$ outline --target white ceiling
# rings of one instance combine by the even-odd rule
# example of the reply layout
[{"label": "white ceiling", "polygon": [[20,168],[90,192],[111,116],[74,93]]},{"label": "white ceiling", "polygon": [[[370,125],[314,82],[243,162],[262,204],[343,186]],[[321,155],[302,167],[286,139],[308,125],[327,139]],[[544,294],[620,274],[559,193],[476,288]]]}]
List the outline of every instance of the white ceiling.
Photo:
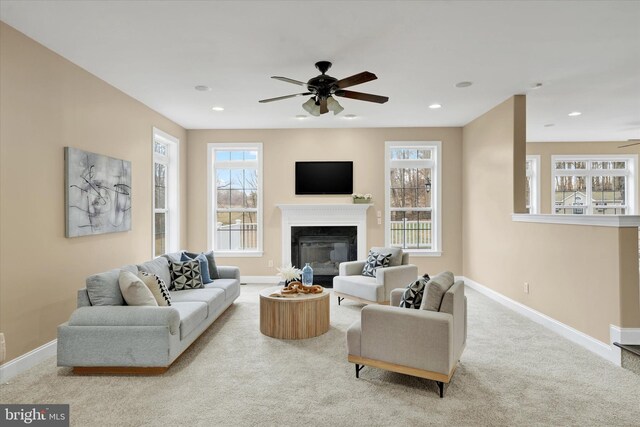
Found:
[{"label": "white ceiling", "polygon": [[[528,141],[556,141],[625,140],[640,137],[640,1],[571,2],[529,1],[480,2],[250,1],[1,1],[0,19],[78,65],[188,129],[213,128],[301,128],[462,126],[514,94],[527,93]],[[304,81],[320,73],[313,66],[320,59],[334,62],[329,74],[340,79],[365,70],[375,73],[379,79],[349,89],[389,96],[391,101],[382,105],[340,98],[345,112],[298,120],[304,98],[296,98],[260,105],[257,100],[302,92],[301,87],[271,79],[274,74]],[[455,82],[473,81],[468,89],[455,88]],[[210,92],[194,91],[196,84],[212,87]],[[444,105],[439,111],[427,108],[433,102]],[[345,120],[344,114],[357,114],[356,120]],[[567,117],[572,110],[584,113],[578,117]],[[212,106],[224,106],[224,112],[211,111]],[[544,83],[539,90],[530,89],[537,82]]]}]

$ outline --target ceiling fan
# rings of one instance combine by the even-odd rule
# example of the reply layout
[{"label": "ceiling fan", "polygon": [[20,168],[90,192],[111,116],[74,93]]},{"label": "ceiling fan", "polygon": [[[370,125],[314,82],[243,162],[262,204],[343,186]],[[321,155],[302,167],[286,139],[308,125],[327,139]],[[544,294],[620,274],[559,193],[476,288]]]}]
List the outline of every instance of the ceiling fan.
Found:
[{"label": "ceiling fan", "polygon": [[344,90],[345,88],[357,85],[377,79],[376,75],[367,71],[362,72],[340,80],[326,74],[333,63],[326,61],[319,61],[314,65],[322,74],[312,78],[307,83],[285,77],[273,76],[270,78],[306,87],[307,92],[260,100],[259,103],[266,103],[295,97],[312,95],[312,97],[301,106],[310,114],[316,116],[332,111],[335,115],[339,113],[344,109],[333,97],[334,96],[383,104],[389,100],[388,97],[359,92]]},{"label": "ceiling fan", "polygon": [[630,139],[627,141],[631,142],[629,144],[618,146],[618,148],[624,148],[637,145],[640,145],[640,139]]}]

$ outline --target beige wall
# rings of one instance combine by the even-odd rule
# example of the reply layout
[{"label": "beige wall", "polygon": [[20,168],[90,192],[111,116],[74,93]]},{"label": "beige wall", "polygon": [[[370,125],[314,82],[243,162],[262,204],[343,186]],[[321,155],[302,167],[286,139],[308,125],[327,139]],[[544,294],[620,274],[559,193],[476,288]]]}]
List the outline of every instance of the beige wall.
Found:
[{"label": "beige wall", "polygon": [[[622,148],[618,148],[618,146],[629,144],[626,142],[614,141],[616,142],[527,142],[526,147],[527,155],[540,155],[540,190],[541,208],[540,213],[545,214],[551,213],[552,196],[551,195],[551,155],[593,155],[597,154],[610,155],[631,154],[640,155],[640,145]],[[636,173],[636,189],[638,189],[640,181],[640,173]]]},{"label": "beige wall", "polygon": [[275,275],[277,270],[268,267],[268,260],[273,260],[276,267],[281,265],[281,214],[276,205],[282,203],[351,203],[351,196],[294,196],[294,165],[296,160],[354,160],[354,191],[360,193],[372,193],[375,205],[368,212],[367,246],[383,245],[384,241],[384,227],[377,224],[376,211],[384,211],[384,141],[408,140],[442,141],[443,166],[443,255],[439,257],[412,257],[411,262],[419,266],[419,271],[433,273],[446,269],[461,274],[461,128],[371,128],[366,129],[234,130],[188,130],[189,158],[189,244],[192,249],[203,250],[207,248],[207,144],[217,142],[262,142],[264,163],[264,256],[260,258],[243,258],[221,259],[218,263],[238,265],[244,275]]},{"label": "beige wall", "polygon": [[[601,341],[609,343],[609,324],[625,327],[640,327],[638,285],[637,228],[618,228],[512,222],[511,217],[514,205],[513,185],[516,165],[514,153],[525,144],[523,132],[514,129],[524,124],[522,103],[513,97],[463,127],[463,271],[465,276],[506,296],[562,322]],[[523,293],[524,282],[530,283],[530,294]]]},{"label": "beige wall", "polygon": [[[184,129],[6,25],[0,22],[0,203],[2,209],[0,220],[0,331],[6,335],[8,361],[56,338],[56,326],[66,321],[76,305],[76,291],[84,285],[85,278],[90,274],[151,258],[152,232],[152,166],[151,142],[153,126],[181,139],[182,190],[186,191],[186,133]],[[79,238],[65,238],[64,177],[64,146],[69,146],[132,161],[132,231]],[[182,198],[182,244],[186,246],[186,199]]]}]

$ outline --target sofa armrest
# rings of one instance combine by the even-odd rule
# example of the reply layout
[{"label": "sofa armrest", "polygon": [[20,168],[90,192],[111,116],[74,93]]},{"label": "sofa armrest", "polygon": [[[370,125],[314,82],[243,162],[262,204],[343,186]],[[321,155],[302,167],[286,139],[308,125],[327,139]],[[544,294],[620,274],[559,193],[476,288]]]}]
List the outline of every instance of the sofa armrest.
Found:
[{"label": "sofa armrest", "polygon": [[391,289],[390,298],[390,305],[392,306],[399,307],[403,295],[406,289],[402,288],[397,288],[392,290]]},{"label": "sofa armrest", "polygon": [[417,280],[418,274],[418,268],[414,265],[410,264],[408,265],[404,265],[382,268],[378,268],[376,271],[376,279],[378,284],[384,286],[385,290],[385,301],[393,289],[406,287],[408,284]]},{"label": "sofa armrest", "polygon": [[361,275],[366,261],[350,261],[348,262],[343,262],[339,264],[339,275],[344,276]]},{"label": "sofa armrest", "polygon": [[240,280],[240,270],[238,267],[232,266],[217,266],[219,277],[223,279],[235,279]]},{"label": "sofa armrest", "polygon": [[179,332],[180,322],[180,316],[178,311],[171,307],[121,306],[93,306],[91,307],[82,307],[75,310],[72,314],[68,322],[68,326],[167,326],[172,336]]},{"label": "sofa armrest", "polygon": [[448,375],[455,363],[453,335],[453,319],[451,314],[424,310],[377,305],[367,305],[361,311],[361,357],[384,361],[391,363],[440,373]]}]

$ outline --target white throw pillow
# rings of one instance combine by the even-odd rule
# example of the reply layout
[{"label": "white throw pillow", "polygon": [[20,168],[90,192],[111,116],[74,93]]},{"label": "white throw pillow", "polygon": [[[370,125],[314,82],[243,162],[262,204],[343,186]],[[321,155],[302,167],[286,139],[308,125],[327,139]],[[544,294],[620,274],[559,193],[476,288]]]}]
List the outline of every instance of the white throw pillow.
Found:
[{"label": "white throw pillow", "polygon": [[147,286],[134,273],[122,270],[119,275],[119,286],[126,304],[132,306],[159,306],[154,296]]}]

